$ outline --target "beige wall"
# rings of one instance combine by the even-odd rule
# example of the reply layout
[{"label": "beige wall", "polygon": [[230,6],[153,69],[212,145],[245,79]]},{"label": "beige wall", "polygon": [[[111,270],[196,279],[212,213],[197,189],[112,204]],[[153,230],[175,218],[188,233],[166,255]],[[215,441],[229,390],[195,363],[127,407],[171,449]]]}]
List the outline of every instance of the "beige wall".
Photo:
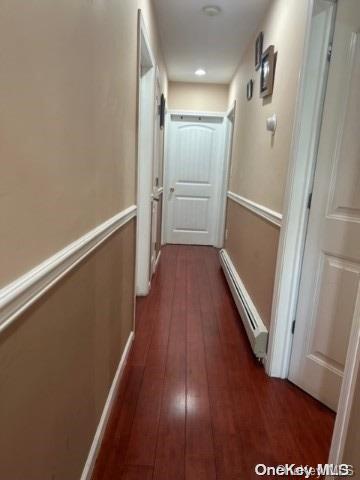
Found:
[{"label": "beige wall", "polygon": [[[168,94],[168,82],[166,66],[162,51],[157,21],[153,5],[152,0],[133,0],[133,2],[130,0],[121,0],[120,5],[122,7],[126,3],[128,7],[141,9],[148,35],[151,48],[156,60],[156,63],[159,69],[161,88],[166,98]],[[124,46],[126,48],[126,40]],[[116,3],[116,0],[112,1]]]},{"label": "beige wall", "polygon": [[125,344],[132,329],[133,317],[133,305],[135,220],[131,221],[32,307],[0,336],[0,379],[1,391],[0,414],[0,478],[5,480],[79,480],[115,373]]},{"label": "beige wall", "polygon": [[226,243],[226,248],[246,288],[252,299],[256,301],[256,306],[261,317],[265,324],[269,327],[271,316],[271,310],[276,262],[276,255],[278,246],[279,234],[279,228],[264,219],[260,218],[254,213],[243,207],[229,199],[227,211],[228,239]]},{"label": "beige wall", "polygon": [[[283,198],[291,145],[299,77],[303,54],[308,3],[295,0],[274,0],[271,4],[269,10],[250,43],[230,86],[229,105],[236,101],[236,115],[233,144],[231,177],[229,189],[235,193],[277,212],[283,212]],[[231,213],[226,221],[229,235],[226,245],[242,279],[252,296],[253,301],[261,314],[265,323],[269,324],[270,317],[279,232],[278,228],[258,216],[244,212],[242,207],[231,206]],[[260,71],[256,72],[254,64],[254,46],[256,37],[259,31],[264,31],[264,49],[273,44],[277,53],[277,61],[273,96],[264,99],[259,98],[259,83]],[[274,138],[266,130],[266,119],[274,113],[278,114],[278,127]],[[253,100],[248,101],[246,97],[246,84],[251,79],[255,80]]]},{"label": "beige wall", "polygon": [[[0,159],[1,165],[0,188],[0,289],[90,230],[135,202],[136,166],[137,44],[137,9],[141,6],[153,50],[159,64],[163,91],[167,92],[167,81],[150,0],[109,0],[105,2],[85,0],[5,0],[1,6],[0,28],[1,58]],[[8,480],[79,479],[126,342],[133,327],[135,242],[135,220],[132,220],[54,287],[0,335],[0,478]]]},{"label": "beige wall", "polygon": [[0,20],[1,66],[0,152],[1,164],[0,189],[0,288],[108,218],[135,202],[136,87],[137,59],[137,8],[142,7],[152,45],[160,66],[164,90],[166,90],[166,79],[150,0],[109,0],[105,2],[82,0],[61,0],[57,1],[35,0],[5,0],[2,4]]},{"label": "beige wall", "polygon": [[220,112],[225,112],[228,108],[228,102],[229,86],[221,84],[191,83],[181,82],[169,82],[169,97],[168,108],[176,110],[207,111]]},{"label": "beige wall", "polygon": [[[230,86],[229,103],[237,102],[234,142],[233,147],[233,163],[230,190],[280,213],[283,209],[283,196],[293,130],[295,105],[297,96],[299,76],[302,61],[308,3],[295,0],[274,0],[264,20],[257,30],[264,32],[264,49],[273,44],[277,53],[277,61],[273,96],[265,99],[259,98],[259,84],[260,70],[256,73],[254,65],[254,50],[255,36],[251,41],[239,68]],[[274,139],[266,129],[266,119],[275,112],[278,119],[278,127]],[[253,100],[246,100],[246,84],[251,78],[255,80]]]}]

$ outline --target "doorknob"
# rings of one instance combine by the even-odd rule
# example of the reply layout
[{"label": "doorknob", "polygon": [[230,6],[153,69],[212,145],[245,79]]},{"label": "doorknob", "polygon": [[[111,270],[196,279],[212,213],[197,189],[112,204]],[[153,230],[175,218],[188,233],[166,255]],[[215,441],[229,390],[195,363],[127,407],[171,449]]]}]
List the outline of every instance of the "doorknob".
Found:
[{"label": "doorknob", "polygon": [[173,187],[170,188],[170,193],[173,193],[175,190],[175,188]]}]

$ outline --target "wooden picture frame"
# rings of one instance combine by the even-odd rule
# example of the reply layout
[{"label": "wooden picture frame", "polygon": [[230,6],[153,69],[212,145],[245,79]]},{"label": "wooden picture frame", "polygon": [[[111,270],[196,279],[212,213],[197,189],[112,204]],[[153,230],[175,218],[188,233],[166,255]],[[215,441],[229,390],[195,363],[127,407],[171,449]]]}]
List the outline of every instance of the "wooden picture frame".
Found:
[{"label": "wooden picture frame", "polygon": [[165,125],[165,121],[166,105],[166,100],[164,94],[161,95],[160,106],[160,129],[163,129]]},{"label": "wooden picture frame", "polygon": [[269,46],[262,55],[261,63],[260,82],[260,97],[263,98],[270,96],[273,92],[275,71],[275,60],[276,56],[275,53],[275,49],[273,45]]},{"label": "wooden picture frame", "polygon": [[253,96],[253,92],[254,82],[251,78],[247,84],[246,89],[246,93],[247,99],[249,102],[252,98]]},{"label": "wooden picture frame", "polygon": [[263,32],[260,32],[256,40],[255,47],[255,66],[256,72],[261,66],[261,62],[263,51],[263,46],[264,36]]}]

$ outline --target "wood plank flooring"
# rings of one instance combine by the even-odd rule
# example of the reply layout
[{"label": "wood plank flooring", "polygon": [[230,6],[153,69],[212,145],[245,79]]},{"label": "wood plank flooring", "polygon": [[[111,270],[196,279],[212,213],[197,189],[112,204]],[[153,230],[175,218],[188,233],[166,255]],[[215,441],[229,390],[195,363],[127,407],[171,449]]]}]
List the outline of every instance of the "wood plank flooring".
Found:
[{"label": "wood plank flooring", "polygon": [[291,463],[313,465],[327,462],[335,414],[287,381],[268,378],[250,350],[248,341],[219,265],[218,252],[211,247],[167,246],[163,249],[158,270],[149,297],[138,299],[136,338],[93,474],[93,480],[247,480],[257,478],[253,469],[257,463],[272,465]]}]

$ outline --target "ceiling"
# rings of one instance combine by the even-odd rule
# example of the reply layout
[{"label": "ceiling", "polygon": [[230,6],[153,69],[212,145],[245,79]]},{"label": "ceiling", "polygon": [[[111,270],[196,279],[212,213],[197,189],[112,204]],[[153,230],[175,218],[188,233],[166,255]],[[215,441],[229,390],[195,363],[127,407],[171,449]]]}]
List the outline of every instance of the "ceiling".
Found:
[{"label": "ceiling", "polygon": [[[153,0],[158,21],[163,50],[170,80],[175,81],[222,83],[229,83],[237,67],[247,45],[257,28],[269,5],[272,0]],[[202,12],[202,8],[207,5],[215,5],[220,7],[222,11],[220,15],[212,17],[207,16]],[[207,76],[197,77],[194,73],[199,67],[207,70]]]}]

